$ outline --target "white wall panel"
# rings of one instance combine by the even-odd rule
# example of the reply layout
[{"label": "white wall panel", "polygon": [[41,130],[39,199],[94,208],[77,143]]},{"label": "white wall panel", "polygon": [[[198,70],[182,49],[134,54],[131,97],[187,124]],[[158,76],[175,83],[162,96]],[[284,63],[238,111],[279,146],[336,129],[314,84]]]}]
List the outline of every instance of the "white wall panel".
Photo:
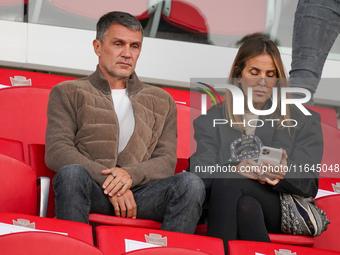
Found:
[{"label": "white wall panel", "polygon": [[176,86],[180,86],[189,87],[190,79],[200,77],[204,78],[221,77],[225,77],[229,72],[233,60],[236,54],[236,49],[216,46],[199,44],[151,38],[145,38],[144,40],[142,52],[137,68],[138,75],[142,77],[143,80]]},{"label": "white wall panel", "polygon": [[84,30],[52,26],[33,24],[28,24],[28,38],[27,63],[30,67],[62,72],[85,74],[91,72],[95,69],[97,58],[93,51],[92,42],[95,36],[95,32],[93,31]]},{"label": "white wall panel", "polygon": [[[14,67],[21,67],[46,71],[85,75],[92,73],[97,64],[97,57],[93,51],[92,42],[95,37],[94,31],[76,29],[18,22],[0,21],[0,65]],[[238,49],[217,46],[191,43],[145,37],[141,55],[137,65],[137,73],[142,81],[168,86],[183,87],[189,88],[190,78],[220,78],[227,77],[234,58]],[[331,81],[321,82],[315,97],[315,102],[340,106],[338,96],[340,92],[340,61],[327,60],[324,69],[323,78],[336,78]],[[282,49],[282,57],[287,73],[290,69],[291,56],[287,49]]]},{"label": "white wall panel", "polygon": [[18,22],[4,21],[0,20],[0,65],[11,65],[22,66],[26,62],[27,48],[27,23]]}]

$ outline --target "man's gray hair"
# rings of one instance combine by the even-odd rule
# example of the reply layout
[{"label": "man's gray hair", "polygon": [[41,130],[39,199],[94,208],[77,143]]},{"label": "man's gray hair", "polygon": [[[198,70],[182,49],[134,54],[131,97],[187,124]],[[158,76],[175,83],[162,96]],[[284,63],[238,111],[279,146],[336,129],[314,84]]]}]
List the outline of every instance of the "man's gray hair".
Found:
[{"label": "man's gray hair", "polygon": [[137,18],[130,14],[125,12],[118,11],[114,11],[106,14],[101,17],[97,23],[97,30],[96,39],[102,42],[108,31],[108,29],[112,26],[110,25],[118,24],[124,26],[128,28],[136,31],[140,31],[143,37],[143,28],[141,24]]}]

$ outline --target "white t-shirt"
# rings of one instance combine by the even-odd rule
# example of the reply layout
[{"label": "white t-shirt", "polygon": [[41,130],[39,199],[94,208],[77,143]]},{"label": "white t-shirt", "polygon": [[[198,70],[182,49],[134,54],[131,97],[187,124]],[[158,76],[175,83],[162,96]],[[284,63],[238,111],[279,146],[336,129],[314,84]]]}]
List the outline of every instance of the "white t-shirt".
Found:
[{"label": "white t-shirt", "polygon": [[135,121],[131,102],[126,93],[126,89],[113,89],[112,92],[112,97],[115,110],[118,119],[119,125],[119,136],[118,153],[119,153],[125,148],[133,133],[135,125]]}]

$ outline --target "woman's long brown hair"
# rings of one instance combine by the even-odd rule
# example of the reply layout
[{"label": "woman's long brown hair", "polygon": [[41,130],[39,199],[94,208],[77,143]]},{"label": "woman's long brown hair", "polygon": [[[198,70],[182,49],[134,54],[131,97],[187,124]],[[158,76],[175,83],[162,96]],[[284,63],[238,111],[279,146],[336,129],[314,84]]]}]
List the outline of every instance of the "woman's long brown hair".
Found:
[{"label": "woman's long brown hair", "polygon": [[[277,84],[278,92],[278,97],[276,110],[274,112],[271,116],[272,119],[279,119],[278,124],[279,128],[282,120],[289,119],[290,113],[289,107],[287,107],[285,116],[281,116],[281,87],[289,87],[286,77],[280,53],[275,43],[265,36],[259,36],[259,35],[252,38],[247,39],[239,49],[232,66],[229,77],[228,83],[236,86],[241,88],[240,84],[238,80],[242,77],[242,72],[245,67],[248,60],[259,55],[266,53],[272,57],[274,64],[276,68],[276,72],[278,80]],[[226,118],[229,123],[238,123],[243,122],[243,115],[233,115],[233,98],[231,93],[228,89],[226,92],[225,109]],[[243,133],[245,131],[245,127],[240,124],[233,124],[233,128],[237,129]],[[269,99],[264,106],[264,109],[268,109],[271,105],[271,99]],[[245,104],[247,100],[245,97]]]}]

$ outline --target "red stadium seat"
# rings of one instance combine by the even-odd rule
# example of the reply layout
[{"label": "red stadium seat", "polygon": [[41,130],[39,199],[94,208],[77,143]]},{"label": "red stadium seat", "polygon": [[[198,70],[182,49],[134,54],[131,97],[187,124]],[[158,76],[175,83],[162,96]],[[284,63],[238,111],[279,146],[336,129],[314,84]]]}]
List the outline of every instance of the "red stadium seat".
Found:
[{"label": "red stadium seat", "polygon": [[340,143],[340,130],[326,124],[322,123],[323,136],[324,142],[324,149],[323,156],[320,168],[319,189],[330,191],[334,191],[332,185],[340,181],[340,161],[339,163],[340,155],[340,151],[336,148]]},{"label": "red stadium seat", "polygon": [[192,124],[194,119],[200,115],[200,111],[197,109],[183,105],[177,103],[177,120],[178,124],[177,127],[178,131],[178,135],[177,142],[178,140],[177,153],[177,163],[175,173],[181,172],[187,169],[188,165],[188,160],[190,156],[196,149],[196,142],[193,137],[194,133],[193,125]]},{"label": "red stadium seat", "polygon": [[161,235],[162,238],[166,237],[167,241],[167,247],[187,248],[188,249],[205,252],[209,254],[220,255],[224,255],[224,249],[222,240],[217,238],[173,232],[152,229],[138,228],[127,227],[105,226],[100,226],[96,228],[97,238],[97,244],[99,249],[105,254],[117,255],[125,253],[125,239],[135,240],[141,242],[146,242],[146,235],[152,234]]},{"label": "red stadium seat", "polygon": [[[50,169],[46,166],[44,156],[45,158],[45,144],[28,144],[28,150],[29,164],[35,171],[37,179],[38,178],[43,176],[47,177],[51,180],[53,179],[56,173]],[[54,217],[55,215],[55,199],[53,189],[53,183],[51,183],[49,191],[48,200],[47,213],[46,217]]]},{"label": "red stadium seat", "polygon": [[188,249],[171,247],[158,247],[154,248],[150,248],[132,251],[130,252],[124,253],[124,255],[160,255],[158,254],[167,255],[179,255],[177,254],[186,255],[208,255],[210,254],[200,251],[192,250]]},{"label": "red stadium seat", "polygon": [[38,193],[36,173],[29,165],[8,156],[0,154],[0,212],[24,213],[23,214],[46,216],[47,198],[49,183],[49,179],[43,178],[40,186],[41,192],[40,197],[41,201],[40,206],[40,213],[37,213],[37,206],[38,208],[37,199]]},{"label": "red stadium seat", "polygon": [[[224,35],[246,35],[265,31],[269,26],[273,19],[268,16],[275,14],[275,10],[268,5],[266,0],[256,1],[222,1],[214,0],[210,1],[200,0],[191,1],[187,0],[165,0],[162,18],[171,24],[194,33]],[[240,13],[248,19],[235,23],[239,18]],[[231,26],[225,25],[227,24],[234,24]]]},{"label": "red stadium seat", "polygon": [[[294,245],[312,247],[314,244],[314,238],[307,236],[300,236],[281,234],[269,234],[270,239],[272,243],[285,244],[290,245]],[[195,234],[206,235],[207,233],[207,224],[199,224],[196,229]]]},{"label": "red stadium seat", "polygon": [[20,86],[20,81],[16,83],[17,82],[13,81],[17,75],[17,77],[22,77],[23,81],[22,87],[23,86],[27,83],[29,83],[34,87],[44,87],[51,88],[61,82],[67,80],[72,80],[76,78],[71,77],[56,75],[49,74],[36,72],[27,71],[12,69],[8,69],[0,68],[0,84],[2,85],[11,86],[15,85]]},{"label": "red stadium seat", "polygon": [[170,94],[177,104],[181,104],[183,105],[190,106],[190,98],[191,92],[186,90],[175,89],[167,88],[161,88],[166,91]]},{"label": "red stadium seat", "polygon": [[[195,91],[191,91],[178,89],[165,88],[161,88],[164,90],[168,92],[173,98],[177,104],[179,104],[194,108],[200,110],[201,110],[201,95],[203,94]],[[209,108],[210,108],[211,104],[209,100],[207,103],[208,107]],[[220,97],[223,98],[223,96]]]},{"label": "red stadium seat", "polygon": [[100,214],[92,213],[89,216],[89,218],[90,224],[94,227],[96,227],[100,225],[123,226],[128,227],[143,228],[156,229],[160,229],[161,227],[161,223],[156,221],[145,219],[137,219],[125,218],[114,216]]},{"label": "red stadium seat", "polygon": [[[37,201],[37,197],[36,176],[34,170],[29,166],[21,162],[7,156],[0,155],[0,176],[1,174],[0,180],[1,184],[0,186],[1,190],[0,194],[0,212],[12,212],[23,213],[32,215],[36,215]],[[20,187],[20,192],[17,191],[18,187]]]},{"label": "red stadium seat", "polygon": [[[311,255],[340,255],[340,253],[338,252],[319,249],[307,247],[287,245],[270,243],[259,242],[247,241],[237,241],[229,241],[228,245],[229,255],[237,255],[254,254],[258,253],[259,254],[273,255],[278,254],[274,251],[287,250],[288,253],[283,252],[279,254],[295,254],[300,255],[306,254]],[[289,250],[291,253],[288,252]]]},{"label": "red stadium seat", "polygon": [[283,244],[300,246],[311,247],[314,245],[314,238],[309,236],[299,236],[295,235],[279,234],[271,234],[270,232],[269,237],[272,243]]},{"label": "red stadium seat", "polygon": [[45,154],[45,144],[29,144],[28,147],[29,161],[29,165],[36,171],[37,177],[44,176],[48,177],[52,179],[54,178],[55,172],[50,169],[46,166],[44,158]]},{"label": "red stadium seat", "polygon": [[340,244],[339,240],[340,232],[340,214],[339,216],[340,208],[340,194],[336,195],[327,196],[316,199],[318,207],[322,209],[326,214],[331,223],[328,226],[327,230],[319,236],[314,238],[314,242],[315,242],[313,247],[316,248],[336,251],[340,252]]},{"label": "red stadium seat", "polygon": [[0,153],[14,158],[21,161],[24,161],[24,150],[22,142],[14,140],[2,138],[0,138]]},{"label": "red stadium seat", "polygon": [[39,232],[21,232],[19,233],[14,233],[0,236],[0,240],[1,254],[8,255],[22,254],[29,255],[43,255],[47,254],[52,255],[63,255],[67,254],[78,255],[104,255],[101,251],[95,247],[89,244],[76,239],[71,237],[60,234],[53,233]]},{"label": "red stadium seat", "polygon": [[12,87],[8,88],[0,89],[0,100],[1,104],[0,111],[0,119],[5,120],[1,122],[0,129],[0,137],[20,141],[23,143],[25,156],[25,162],[28,162],[28,153],[27,148],[28,144],[35,143],[45,144],[45,132],[47,121],[47,106],[50,90],[46,88],[26,87]]},{"label": "red stadium seat", "polygon": [[92,228],[90,225],[82,223],[56,219],[34,216],[25,214],[9,213],[4,213],[0,212],[0,222],[2,223],[13,224],[13,221],[18,221],[18,219],[22,219],[27,220],[31,223],[35,223],[35,229],[56,232],[64,233],[71,237],[78,239],[91,245],[93,245],[93,235]]},{"label": "red stadium seat", "polygon": [[321,118],[323,135],[324,145],[324,149],[323,156],[320,169],[319,189],[330,191],[334,191],[332,185],[340,181],[340,166],[339,161],[340,155],[339,150],[334,149],[340,142],[340,130],[338,129],[337,118],[335,110],[321,107],[311,106],[305,106],[310,109],[320,114]]},{"label": "red stadium seat", "polygon": [[338,128],[336,111],[333,109],[326,108],[313,106],[306,105],[306,107],[320,114],[321,118],[321,122],[330,126],[335,127],[333,128]]}]

